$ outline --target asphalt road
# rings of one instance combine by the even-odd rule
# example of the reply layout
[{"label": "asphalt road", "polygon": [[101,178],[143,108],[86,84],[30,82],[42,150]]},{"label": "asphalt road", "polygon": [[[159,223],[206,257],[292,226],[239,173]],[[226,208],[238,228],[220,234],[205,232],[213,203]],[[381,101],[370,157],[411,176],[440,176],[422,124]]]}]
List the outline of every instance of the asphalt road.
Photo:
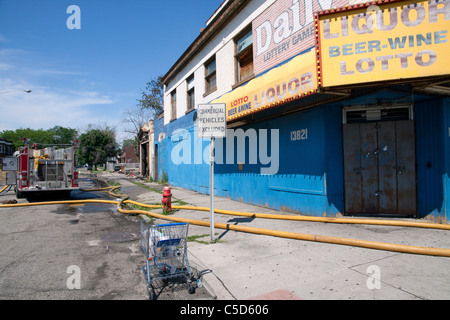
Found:
[{"label": "asphalt road", "polygon": [[[40,206],[0,209],[0,299],[33,300],[148,300],[147,285],[141,269],[145,264],[145,257],[140,245],[140,230],[141,218],[137,216],[126,216],[116,212],[115,205],[95,204],[74,205],[57,204],[49,206]],[[203,287],[196,289],[195,294],[189,294],[185,282],[168,281],[166,285],[155,288],[158,300],[210,300],[214,298]],[[103,193],[74,191],[71,196],[72,200],[100,198],[108,197]],[[81,178],[82,187],[87,189],[97,187],[89,175],[83,174]],[[0,197],[0,201],[15,199],[15,194],[11,191],[5,195]],[[136,195],[144,191],[138,185],[126,191]],[[20,203],[30,201],[21,198]],[[194,275],[197,270],[193,267]]]}]

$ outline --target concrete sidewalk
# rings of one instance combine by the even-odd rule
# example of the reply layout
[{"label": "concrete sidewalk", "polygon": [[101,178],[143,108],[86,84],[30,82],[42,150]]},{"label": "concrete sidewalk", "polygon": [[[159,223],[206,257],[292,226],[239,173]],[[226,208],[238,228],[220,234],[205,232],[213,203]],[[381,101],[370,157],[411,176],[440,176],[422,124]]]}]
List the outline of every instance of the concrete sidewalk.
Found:
[{"label": "concrete sidewalk", "polygon": [[[216,229],[217,243],[210,244],[210,228],[190,225],[189,236],[198,236],[197,240],[188,242],[189,261],[203,272],[202,282],[210,293],[221,300],[235,299],[239,300],[260,299],[282,300],[297,299],[374,300],[391,300],[450,299],[450,258],[426,256],[391,252],[347,246],[295,240]],[[440,248],[450,248],[450,231],[386,226],[354,225],[345,225],[326,223],[256,219],[215,214],[215,222],[308,234],[324,235],[388,243]],[[215,197],[215,209],[221,209],[259,213],[292,214],[255,206],[224,198]],[[209,207],[209,196],[181,188],[171,187],[174,200],[178,199],[195,206]],[[210,216],[209,212],[199,212],[179,209],[174,215],[194,219],[209,221]],[[148,191],[132,199],[144,203],[160,202],[162,195],[152,191]],[[145,183],[148,187],[161,189],[161,184]]]}]

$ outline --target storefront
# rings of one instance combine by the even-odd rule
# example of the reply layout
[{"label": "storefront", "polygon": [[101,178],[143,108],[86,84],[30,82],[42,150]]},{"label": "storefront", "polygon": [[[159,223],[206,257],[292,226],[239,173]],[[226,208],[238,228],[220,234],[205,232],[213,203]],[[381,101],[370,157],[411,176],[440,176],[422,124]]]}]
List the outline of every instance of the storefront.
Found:
[{"label": "storefront", "polygon": [[250,83],[217,100],[228,103],[229,127],[236,123],[244,130],[279,129],[279,169],[276,175],[263,176],[253,165],[242,165],[234,170],[228,165],[219,165],[216,170],[222,195],[278,209],[286,209],[304,214],[333,216],[341,214],[429,217],[435,220],[447,220],[449,184],[448,172],[450,160],[449,156],[450,128],[449,120],[450,66],[445,56],[449,49],[448,34],[450,15],[450,4],[444,0],[419,3],[411,1],[394,2],[384,1],[382,5],[362,4],[318,13],[315,17],[316,47],[298,56]]},{"label": "storefront", "polygon": [[[449,49],[448,34],[450,15],[450,2],[434,0],[428,2],[406,1],[372,2],[316,14],[316,46],[317,70],[321,77],[319,87],[334,89],[364,87],[375,92],[371,96],[363,96],[359,105],[354,103],[343,107],[343,149],[345,214],[384,214],[398,216],[427,216],[435,212],[438,220],[447,218],[448,202],[445,195],[440,200],[438,195],[446,193],[448,182],[448,169],[443,168],[448,162],[448,154],[435,150],[448,150],[449,137],[445,129],[449,125],[444,115],[448,112],[449,79],[450,67],[445,57]],[[434,150],[424,149],[425,145],[432,145]],[[441,115],[442,120],[434,119],[437,115]],[[436,88],[441,89],[438,95]]]},{"label": "storefront", "polygon": [[[449,51],[450,4],[448,0],[433,0],[429,2],[405,1],[383,1],[353,5],[317,12],[313,15],[313,28],[279,43],[275,49],[265,45],[269,28],[266,17],[254,21],[254,51],[262,53],[253,67],[262,72],[253,79],[210,102],[227,104],[227,139],[216,139],[215,194],[262,206],[315,216],[359,215],[427,218],[431,220],[447,222],[450,203],[450,65],[446,56]],[[209,163],[202,158],[209,153],[209,143],[196,138],[195,110],[163,127],[166,138],[156,143],[171,184],[209,194]],[[301,34],[310,37],[311,45],[289,57],[284,56]],[[279,8],[279,15],[267,11],[280,22],[284,11]],[[279,29],[278,36],[288,29]],[[261,65],[271,63],[267,70]],[[296,25],[295,17],[289,30]],[[295,0],[290,10],[295,10]]]}]

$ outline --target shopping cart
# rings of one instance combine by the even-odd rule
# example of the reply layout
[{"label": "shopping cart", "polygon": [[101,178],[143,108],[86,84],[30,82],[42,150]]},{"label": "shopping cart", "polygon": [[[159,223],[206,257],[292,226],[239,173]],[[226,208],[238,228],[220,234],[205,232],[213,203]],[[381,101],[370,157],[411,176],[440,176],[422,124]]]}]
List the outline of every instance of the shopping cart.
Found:
[{"label": "shopping cart", "polygon": [[142,269],[147,282],[148,292],[150,300],[156,300],[157,296],[154,289],[162,285],[167,284],[168,280],[177,279],[184,277],[188,286],[188,292],[191,294],[195,293],[195,288],[192,279],[192,275],[187,256],[187,239],[189,224],[185,223],[179,223],[155,225],[149,225],[143,222],[141,224],[141,244],[146,257],[146,265]]}]

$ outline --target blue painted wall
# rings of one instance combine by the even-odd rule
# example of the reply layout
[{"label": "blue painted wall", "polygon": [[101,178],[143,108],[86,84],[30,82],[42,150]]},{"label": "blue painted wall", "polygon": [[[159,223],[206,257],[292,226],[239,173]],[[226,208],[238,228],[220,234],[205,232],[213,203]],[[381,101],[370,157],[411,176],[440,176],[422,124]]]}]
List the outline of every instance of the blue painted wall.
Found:
[{"label": "blue painted wall", "polygon": [[445,220],[449,222],[450,208],[450,99],[448,98],[443,101],[443,126],[444,148],[444,158],[445,168],[444,166],[445,171],[443,177],[444,201],[444,210],[443,214],[445,215]]},{"label": "blue painted wall", "polygon": [[[239,128],[244,133],[254,134],[252,139],[246,138],[245,160],[238,159],[239,151],[237,147],[238,139],[234,138],[234,158],[226,147],[229,140],[216,140],[215,190],[216,195],[271,208],[290,210],[307,215],[321,216],[325,215],[332,216],[343,211],[341,116],[340,108],[319,107],[293,115],[285,116]],[[162,142],[157,142],[159,150],[160,178],[163,170],[167,172],[170,184],[204,193],[209,193],[209,140],[197,139],[193,115],[189,114],[164,126],[166,137]],[[272,145],[272,140],[279,143],[279,158],[275,156],[276,149]],[[272,168],[276,174],[264,174],[264,169]],[[267,151],[261,148],[262,140],[267,142]],[[251,164],[252,156],[256,157],[256,162]],[[155,138],[158,131],[155,123]],[[240,170],[239,162],[244,162]],[[269,157],[265,162],[263,156]]]},{"label": "blue painted wall", "polygon": [[[175,152],[177,147],[188,144],[193,147],[195,146],[195,150],[201,150],[209,147],[209,142],[196,138],[196,129],[193,118],[195,113],[192,112],[164,126],[164,118],[155,120],[155,147],[158,146],[158,177],[160,181],[164,174],[168,176],[169,184],[201,192],[209,192],[209,165],[202,163],[198,164],[198,157],[192,149],[189,161],[185,161],[185,163],[177,164],[185,155]],[[159,142],[159,137],[162,132],[166,137]]]},{"label": "blue painted wall", "polygon": [[450,111],[450,99],[431,99],[415,103],[416,131],[417,175],[418,191],[418,214],[421,218],[431,216],[439,221],[448,221],[449,200],[450,141],[449,133],[450,122],[449,117]]},{"label": "blue painted wall", "polygon": [[[289,210],[312,216],[333,216],[344,211],[342,135],[341,107],[337,105],[318,107],[295,114],[284,116],[238,128],[246,132],[253,131],[256,135],[251,146],[249,144],[250,139],[246,137],[245,160],[240,171],[236,138],[234,145],[234,156],[231,163],[226,161],[227,154],[226,141],[216,141],[216,147],[221,148],[222,154],[216,149],[220,159],[216,159],[215,172],[215,191],[216,195],[271,208]],[[418,217],[429,217],[442,221],[448,221],[448,213],[450,209],[450,99],[429,99],[415,102],[418,206]],[[209,140],[197,139],[195,122],[193,112],[164,126],[164,119],[155,120],[155,137],[159,150],[159,178],[166,172],[171,185],[209,194]],[[279,169],[276,175],[261,175],[261,168],[267,168],[271,165],[261,163],[259,141],[267,138],[261,130],[267,130],[268,151],[265,155],[270,156],[273,149],[271,144],[272,130],[279,130]],[[293,141],[291,133],[307,129],[307,139]],[[250,164],[250,149],[257,152],[257,163]],[[167,136],[161,142],[157,141],[161,131]]]},{"label": "blue painted wall", "polygon": [[[342,175],[342,159],[340,117],[340,108],[333,109],[321,107],[299,113],[294,115],[286,116],[248,126],[242,127],[245,131],[252,129],[259,133],[259,129],[279,130],[279,169],[276,175],[261,175],[261,168],[269,167],[260,163],[253,165],[248,164],[248,153],[242,170],[239,170],[236,152],[234,165],[227,164],[215,166],[217,186],[221,189],[216,190],[217,194],[246,202],[277,209],[292,210],[302,214],[318,216],[327,215],[334,215],[343,210]],[[258,140],[266,137],[257,134]]]}]

